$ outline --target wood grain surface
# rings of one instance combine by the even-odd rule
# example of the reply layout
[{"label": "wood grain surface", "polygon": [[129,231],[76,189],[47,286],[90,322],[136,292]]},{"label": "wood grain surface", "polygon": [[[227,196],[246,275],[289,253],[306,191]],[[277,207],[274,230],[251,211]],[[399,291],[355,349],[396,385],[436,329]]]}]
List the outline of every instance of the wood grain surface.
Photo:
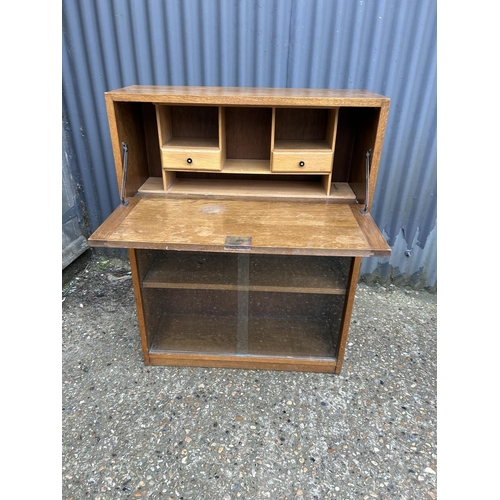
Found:
[{"label": "wood grain surface", "polygon": [[219,87],[192,86],[188,87],[180,86],[159,86],[137,85],[105,92],[114,101],[130,101],[162,103],[222,105],[287,106],[312,106],[325,107],[348,106],[379,106],[384,102],[389,102],[388,98],[368,90],[334,89],[310,89],[276,88]]},{"label": "wood grain surface", "polygon": [[158,198],[131,198],[128,206],[118,208],[89,239],[90,245],[124,248],[150,248],[178,250],[225,251],[226,236],[252,236],[251,253],[351,256],[390,255],[390,250],[369,213],[358,218],[348,204],[307,203],[299,205],[289,201],[214,200]]}]

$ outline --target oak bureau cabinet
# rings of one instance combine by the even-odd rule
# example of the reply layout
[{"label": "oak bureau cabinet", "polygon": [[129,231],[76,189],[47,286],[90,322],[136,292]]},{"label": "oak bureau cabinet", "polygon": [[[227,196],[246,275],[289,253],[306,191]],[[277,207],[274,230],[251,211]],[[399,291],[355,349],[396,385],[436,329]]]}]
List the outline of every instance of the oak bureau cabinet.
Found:
[{"label": "oak bureau cabinet", "polygon": [[390,255],[390,249],[370,215],[390,99],[365,90],[346,90],[213,87],[132,86],[105,93],[120,200],[120,204],[88,240],[95,247],[128,248],[144,359],[146,364],[328,372],[338,374],[341,370],[362,257]]}]

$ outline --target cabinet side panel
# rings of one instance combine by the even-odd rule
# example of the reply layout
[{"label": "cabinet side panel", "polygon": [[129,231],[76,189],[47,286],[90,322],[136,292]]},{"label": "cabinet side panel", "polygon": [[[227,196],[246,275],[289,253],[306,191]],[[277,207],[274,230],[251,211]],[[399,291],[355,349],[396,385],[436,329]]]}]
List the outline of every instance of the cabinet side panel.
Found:
[{"label": "cabinet side panel", "polygon": [[[373,158],[375,149],[380,112],[380,108],[358,108],[355,113],[355,118],[354,129],[356,133],[354,140],[349,177],[348,181],[359,203],[366,203],[366,152],[371,149],[370,167],[372,171],[374,165]],[[370,200],[372,197],[370,193]]]},{"label": "cabinet side panel", "polygon": [[117,181],[117,189],[119,193],[119,189],[118,186],[121,186],[122,174],[122,169],[121,146],[118,134],[116,112],[114,102],[109,94],[105,94],[105,100],[111,141]]},{"label": "cabinet side panel", "polygon": [[159,145],[160,147],[164,145],[167,141],[171,139],[172,135],[171,117],[170,108],[169,106],[161,105],[156,105],[156,110],[157,126]]},{"label": "cabinet side panel", "polygon": [[372,158],[370,176],[369,202],[368,206],[368,210],[371,210],[378,172],[379,165],[381,156],[388,116],[390,104],[389,101],[382,104],[378,121],[375,143]]},{"label": "cabinet side panel", "polygon": [[347,291],[344,306],[344,310],[343,314],[338,347],[337,362],[335,373],[338,374],[341,372],[348,335],[351,316],[354,304],[355,293],[358,281],[360,268],[362,260],[362,257],[354,257],[352,260],[348,283]]},{"label": "cabinet side panel", "polygon": [[[146,253],[133,249],[128,250],[133,283],[133,286],[136,303],[136,308],[143,354],[145,364],[150,364],[149,355],[149,346],[151,341],[148,338],[148,334],[146,325],[144,305],[141,282],[148,264],[144,259],[148,257]],[[141,254],[143,257],[141,260]]]},{"label": "cabinet side panel", "polygon": [[351,108],[339,108],[338,115],[337,129],[334,150],[334,154],[332,178],[332,182],[348,182],[352,155],[355,136],[356,136],[354,115],[355,109]]},{"label": "cabinet side panel", "polygon": [[121,189],[122,179],[123,162],[121,150],[123,141],[128,147],[128,156],[126,186],[126,190],[125,197],[135,196],[139,188],[149,178],[148,165],[148,156],[144,130],[143,109],[141,103],[125,102],[112,102],[115,125],[110,124],[112,135],[113,147],[118,185]]},{"label": "cabinet side panel", "polygon": [[149,177],[162,177],[161,157],[158,139],[158,131],[156,117],[156,111],[154,105],[147,103],[143,103],[143,112],[144,130],[148,168],[148,173]]},{"label": "cabinet side panel", "polygon": [[219,130],[219,138],[220,160],[220,169],[223,168],[227,157],[226,150],[226,130],[225,111],[225,107],[218,107],[219,119],[219,124],[218,122]]},{"label": "cabinet side panel", "polygon": [[331,149],[334,150],[335,148],[336,134],[337,136],[338,118],[339,110],[336,108],[329,110],[328,115],[328,121],[326,135],[326,139]]}]

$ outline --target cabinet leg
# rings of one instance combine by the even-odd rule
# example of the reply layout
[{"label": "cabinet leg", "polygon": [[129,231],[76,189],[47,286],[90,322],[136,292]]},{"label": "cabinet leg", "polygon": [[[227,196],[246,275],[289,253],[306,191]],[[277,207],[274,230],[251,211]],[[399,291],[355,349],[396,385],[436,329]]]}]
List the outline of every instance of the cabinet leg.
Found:
[{"label": "cabinet leg", "polygon": [[355,293],[357,285],[362,258],[360,257],[354,257],[352,260],[347,289],[342,321],[337,360],[337,364],[335,370],[335,374],[340,374],[342,367],[345,349],[350,325],[350,321],[353,308]]}]

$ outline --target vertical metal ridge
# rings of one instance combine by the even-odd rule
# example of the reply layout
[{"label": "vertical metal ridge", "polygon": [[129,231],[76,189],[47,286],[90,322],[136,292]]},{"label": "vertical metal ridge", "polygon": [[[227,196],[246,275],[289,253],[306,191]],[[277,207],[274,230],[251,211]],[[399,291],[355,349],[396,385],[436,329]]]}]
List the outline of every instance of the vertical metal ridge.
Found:
[{"label": "vertical metal ridge", "polygon": [[[391,97],[391,105],[372,212],[374,219],[385,232],[394,252],[390,260],[374,260],[368,265],[391,267],[392,271],[418,269],[432,281],[437,260],[426,252],[435,247],[436,201],[436,1],[403,2],[392,0],[378,2],[339,0],[272,0],[231,2],[226,0],[152,0],[145,2],[130,0],[102,0],[98,2],[63,1],[63,96],[65,128],[72,151],[72,172],[77,180],[91,230],[95,229],[119,203],[119,199],[104,101],[104,91],[135,84],[249,86],[336,88],[365,88]],[[410,258],[399,251],[401,245],[412,249]]]}]

